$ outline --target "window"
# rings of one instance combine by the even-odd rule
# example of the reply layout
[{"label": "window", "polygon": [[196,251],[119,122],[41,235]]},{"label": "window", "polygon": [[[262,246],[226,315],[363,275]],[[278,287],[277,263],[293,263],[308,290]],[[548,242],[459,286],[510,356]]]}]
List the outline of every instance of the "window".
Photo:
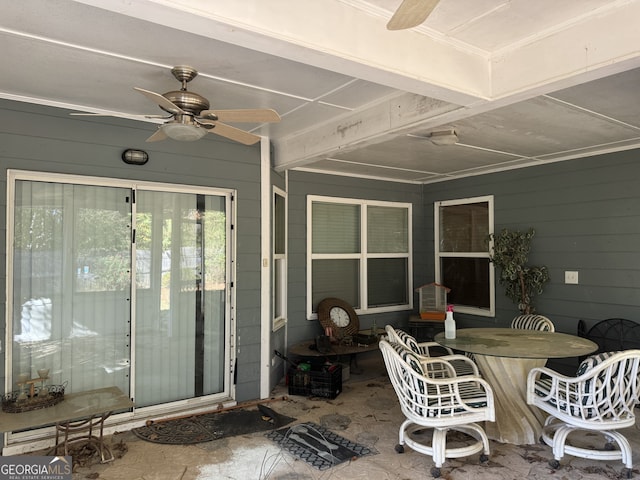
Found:
[{"label": "window", "polygon": [[484,316],[493,316],[495,312],[494,269],[489,260],[488,237],[493,231],[493,195],[466,199],[435,202],[435,256],[436,282],[446,286],[451,289],[448,295],[448,302],[456,305],[456,311]]},{"label": "window", "polygon": [[307,318],[314,318],[314,312],[320,300],[329,297],[337,297],[352,305],[359,314],[403,310],[412,308],[411,204],[404,203],[382,202],[327,197],[309,196],[307,203],[308,235],[307,262]]},{"label": "window", "polygon": [[272,300],[273,316],[273,330],[275,331],[285,325],[287,313],[287,222],[287,200],[286,193],[274,186],[273,203],[273,258],[272,262],[273,268],[272,288],[273,296]]}]

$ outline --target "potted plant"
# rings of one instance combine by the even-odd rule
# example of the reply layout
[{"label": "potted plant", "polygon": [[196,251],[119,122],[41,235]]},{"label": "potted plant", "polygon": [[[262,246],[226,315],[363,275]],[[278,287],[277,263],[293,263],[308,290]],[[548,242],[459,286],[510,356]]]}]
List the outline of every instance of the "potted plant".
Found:
[{"label": "potted plant", "polygon": [[505,295],[517,304],[521,314],[528,314],[536,312],[533,303],[534,296],[542,294],[545,283],[549,281],[550,277],[546,266],[533,266],[527,265],[531,244],[531,240],[535,233],[533,227],[526,231],[512,231],[505,228],[498,234],[489,234],[490,245],[489,252],[490,259],[500,271],[499,281],[505,288]]}]

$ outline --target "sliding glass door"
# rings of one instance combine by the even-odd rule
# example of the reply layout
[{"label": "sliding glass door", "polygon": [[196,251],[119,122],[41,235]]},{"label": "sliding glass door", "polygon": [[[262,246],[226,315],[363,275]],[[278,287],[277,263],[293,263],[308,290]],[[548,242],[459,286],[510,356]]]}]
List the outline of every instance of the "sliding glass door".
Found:
[{"label": "sliding glass door", "polygon": [[49,384],[66,384],[66,392],[71,393],[115,385],[135,399],[136,407],[145,407],[211,395],[229,396],[231,364],[229,343],[230,331],[228,292],[230,281],[230,192],[185,187],[181,189],[156,184],[130,185],[123,181],[98,181],[62,176],[54,181],[43,181],[48,175],[20,172],[9,175],[11,239],[8,262],[10,266],[8,314],[13,345],[7,358],[7,377],[14,390],[21,375],[36,378],[40,369],[49,369]]},{"label": "sliding glass door", "polygon": [[136,405],[145,406],[221,392],[224,388],[225,346],[225,302],[227,261],[226,236],[227,220],[225,198],[213,196],[138,190],[136,209],[137,228],[136,241],[137,274],[136,289]]}]

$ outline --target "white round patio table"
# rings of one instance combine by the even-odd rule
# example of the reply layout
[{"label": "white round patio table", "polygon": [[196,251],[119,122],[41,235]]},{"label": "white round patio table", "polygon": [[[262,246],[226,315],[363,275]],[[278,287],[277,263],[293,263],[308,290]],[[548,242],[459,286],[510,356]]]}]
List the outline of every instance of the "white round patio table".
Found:
[{"label": "white round patio table", "polygon": [[532,368],[544,366],[549,358],[577,357],[587,355],[599,349],[597,344],[585,338],[558,332],[548,332],[507,328],[467,328],[457,330],[455,339],[446,339],[443,332],[438,334],[433,339],[441,345],[464,352],[472,353],[482,376],[492,387],[494,393],[496,422],[486,422],[485,429],[489,438],[500,442],[521,445],[538,443],[546,415],[536,407],[529,406],[526,402],[526,385],[528,373]]}]

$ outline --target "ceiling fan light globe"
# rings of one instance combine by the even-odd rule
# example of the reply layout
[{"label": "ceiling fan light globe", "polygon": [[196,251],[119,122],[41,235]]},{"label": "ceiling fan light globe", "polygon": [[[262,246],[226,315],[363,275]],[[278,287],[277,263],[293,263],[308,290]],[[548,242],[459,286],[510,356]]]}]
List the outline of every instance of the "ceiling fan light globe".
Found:
[{"label": "ceiling fan light globe", "polygon": [[196,125],[191,125],[179,123],[168,123],[161,127],[164,132],[168,137],[177,141],[195,141],[200,139],[207,134],[207,130]]}]

